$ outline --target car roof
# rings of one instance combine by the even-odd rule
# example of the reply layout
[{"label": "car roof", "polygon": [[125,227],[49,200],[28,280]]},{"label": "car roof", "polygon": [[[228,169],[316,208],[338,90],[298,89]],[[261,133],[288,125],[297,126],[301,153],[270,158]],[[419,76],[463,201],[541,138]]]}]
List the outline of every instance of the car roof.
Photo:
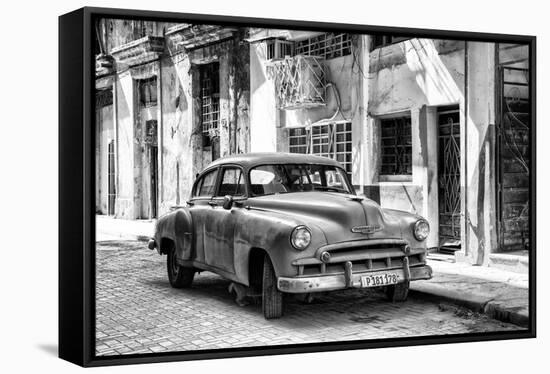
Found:
[{"label": "car roof", "polygon": [[339,163],[329,158],[307,154],[302,154],[278,152],[263,153],[259,152],[257,153],[236,154],[221,158],[211,163],[206,169],[209,169],[213,167],[228,164],[237,164],[248,168],[259,165],[266,164],[319,164],[343,167]]}]

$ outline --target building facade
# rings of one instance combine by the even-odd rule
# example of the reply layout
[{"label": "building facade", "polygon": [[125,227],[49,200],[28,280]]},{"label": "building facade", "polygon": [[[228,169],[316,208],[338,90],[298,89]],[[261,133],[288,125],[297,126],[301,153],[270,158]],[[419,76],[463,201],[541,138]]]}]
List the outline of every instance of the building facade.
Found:
[{"label": "building facade", "polygon": [[194,176],[214,159],[236,152],[247,152],[249,145],[249,93],[248,44],[243,42],[247,30],[216,26],[162,23],[156,22],[103,19],[97,23],[96,112],[96,209],[98,213],[129,219],[151,219],[167,211],[173,206],[184,204],[189,195]]},{"label": "building facade", "polygon": [[529,108],[528,51],[526,46],[503,44],[365,35],[251,28],[244,29],[216,26],[101,20],[98,24],[98,68],[96,74],[97,212],[130,219],[153,218],[186,201],[195,175],[213,159],[233,153],[277,151],[315,154],[336,159],[344,166],[358,192],[379,202],[384,207],[409,211],[427,217],[433,229],[427,243],[431,248],[454,253],[458,258],[476,264],[487,264],[492,253],[528,249]]},{"label": "building facade", "polygon": [[251,105],[251,149],[309,153],[335,158],[343,164],[357,190],[385,207],[404,210],[422,215],[428,219],[433,228],[428,242],[429,247],[453,253],[460,259],[477,264],[487,264],[492,253],[528,249],[528,139],[529,133],[528,52],[526,46],[476,42],[343,34],[258,29],[250,31]]}]

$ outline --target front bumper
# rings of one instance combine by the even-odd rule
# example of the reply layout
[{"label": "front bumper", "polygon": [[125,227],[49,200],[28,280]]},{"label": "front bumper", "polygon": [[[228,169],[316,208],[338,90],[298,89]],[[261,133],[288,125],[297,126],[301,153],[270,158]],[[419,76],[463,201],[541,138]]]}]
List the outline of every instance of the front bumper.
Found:
[{"label": "front bumper", "polygon": [[308,293],[338,290],[349,288],[363,288],[361,277],[365,276],[374,275],[396,274],[398,278],[398,283],[415,280],[428,279],[432,278],[432,271],[431,267],[427,265],[422,266],[406,267],[399,269],[377,271],[353,272],[352,267],[347,265],[344,274],[325,275],[302,277],[278,277],[277,286],[281,292],[290,293]]}]

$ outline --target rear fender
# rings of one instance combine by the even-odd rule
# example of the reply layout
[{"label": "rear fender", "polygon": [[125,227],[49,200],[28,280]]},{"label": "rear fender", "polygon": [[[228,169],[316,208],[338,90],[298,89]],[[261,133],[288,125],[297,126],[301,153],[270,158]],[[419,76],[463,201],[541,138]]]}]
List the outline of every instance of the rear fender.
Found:
[{"label": "rear fender", "polygon": [[170,239],[175,245],[178,259],[185,260],[189,260],[193,259],[193,224],[191,215],[187,209],[182,208],[159,219],[156,229],[155,239],[158,244],[157,249],[161,255],[166,253],[166,249],[161,246],[163,239]]}]

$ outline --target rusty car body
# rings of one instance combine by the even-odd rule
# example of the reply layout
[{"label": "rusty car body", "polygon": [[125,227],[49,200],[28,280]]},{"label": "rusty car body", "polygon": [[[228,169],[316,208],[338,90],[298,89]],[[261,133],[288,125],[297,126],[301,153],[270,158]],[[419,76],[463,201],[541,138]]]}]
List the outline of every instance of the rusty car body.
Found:
[{"label": "rusty car body", "polygon": [[262,307],[265,318],[279,318],[283,313],[283,293],[311,293],[352,288],[384,287],[387,295],[393,302],[406,300],[410,281],[431,278],[431,269],[426,264],[426,238],[429,233],[429,225],[421,216],[401,211],[381,208],[377,203],[363,196],[357,196],[346,173],[339,163],[328,158],[310,155],[278,153],[236,155],[216,160],[197,176],[190,198],[185,207],[179,207],[157,220],[154,237],[149,241],[149,248],[167,255],[167,268],[170,285],[179,288],[190,287],[196,272],[211,271],[227,279],[248,287],[262,296]]}]

